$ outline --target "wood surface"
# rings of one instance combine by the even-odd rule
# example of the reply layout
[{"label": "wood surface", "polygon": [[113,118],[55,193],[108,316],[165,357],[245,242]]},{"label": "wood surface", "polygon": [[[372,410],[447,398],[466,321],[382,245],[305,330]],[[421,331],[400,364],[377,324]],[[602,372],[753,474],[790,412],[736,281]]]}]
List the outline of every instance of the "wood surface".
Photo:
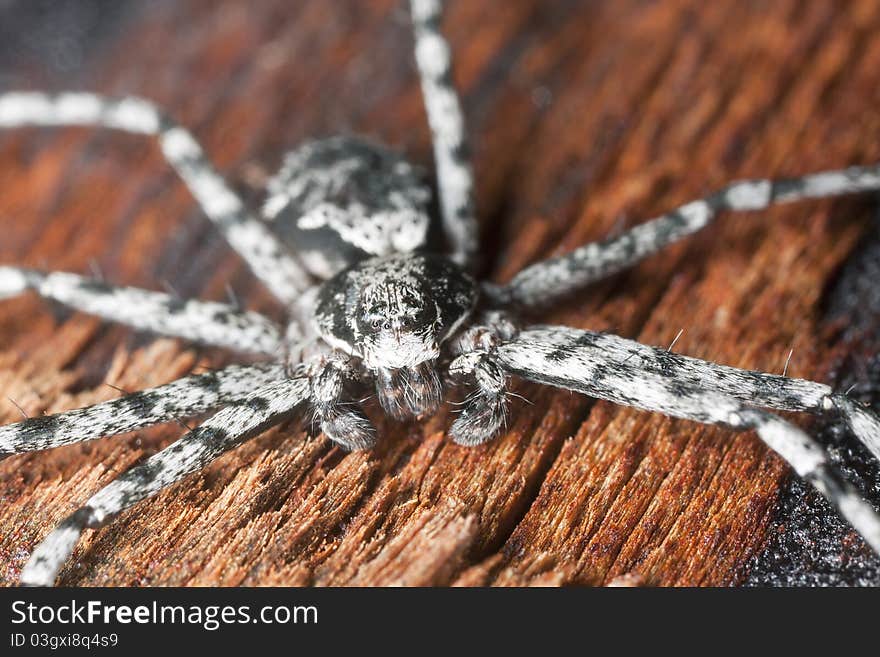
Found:
[{"label": "wood surface", "polygon": [[[458,447],[445,438],[448,410],[421,424],[381,422],[382,445],[374,452],[349,454],[290,425],[267,432],[97,531],[88,531],[60,581],[68,585],[549,585],[561,584],[726,585],[739,583],[766,544],[789,469],[755,437],[599,403],[575,394],[519,383],[508,434],[481,448]],[[619,231],[740,177],[788,176],[880,160],[880,4],[872,0],[834,1],[452,0],[444,25],[456,53],[455,81],[461,87],[474,153],[486,275],[503,282],[526,264]],[[429,137],[412,60],[407,14],[399,0],[325,2],[321,0],[127,2],[109,26],[89,37],[79,61],[54,70],[37,57],[4,57],[3,79],[25,88],[85,88],[115,95],[134,93],[156,100],[195,133],[218,166],[255,206],[261,202],[260,184],[289,148],[307,138],[353,132],[383,140],[430,167]],[[683,329],[674,351],[738,366],[780,373],[792,348],[789,374],[824,380],[842,348],[822,321],[822,293],[867,230],[872,204],[866,198],[803,204],[756,214],[727,215],[712,228],[538,318],[543,321],[614,332],[665,347]],[[282,310],[223,242],[149,140],[102,130],[18,130],[0,135],[0,262],[86,273],[97,268],[108,281],[224,300],[228,285],[246,306],[280,318]],[[31,416],[87,405],[133,390],[168,382],[194,369],[232,362],[228,354],[143,335],[49,306],[30,296],[0,303],[0,422],[20,419],[10,397]],[[54,524],[120,472],[174,440],[184,429],[174,425],[0,461],[0,582],[14,584],[29,552]]]}]

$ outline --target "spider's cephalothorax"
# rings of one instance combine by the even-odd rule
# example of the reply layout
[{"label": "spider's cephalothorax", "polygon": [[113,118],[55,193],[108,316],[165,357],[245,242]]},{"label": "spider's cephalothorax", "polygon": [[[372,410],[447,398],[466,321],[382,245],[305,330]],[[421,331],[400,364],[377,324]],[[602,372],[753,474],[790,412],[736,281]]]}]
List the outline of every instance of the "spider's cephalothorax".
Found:
[{"label": "spider's cephalothorax", "polygon": [[441,401],[441,383],[436,368],[441,346],[471,314],[477,298],[477,288],[474,280],[459,267],[443,256],[419,253],[395,255],[371,259],[358,263],[324,283],[319,291],[314,318],[317,331],[328,344],[358,358],[375,379],[376,392],[384,409],[396,417],[418,416],[435,410]]},{"label": "spider's cephalothorax", "polygon": [[214,169],[193,136],[147,101],[130,97],[117,100],[88,93],[48,94],[19,92],[0,94],[0,127],[77,124],[155,135],[165,156],[187,184],[202,208],[257,276],[290,311],[286,330],[267,317],[223,303],[179,299],[155,291],[114,287],[72,274],[0,266],[0,299],[32,290],[41,296],[140,329],[261,355],[270,361],[201,374],[85,408],[0,427],[0,455],[45,449],[220,410],[200,426],[99,490],[39,544],[21,574],[23,583],[51,585],[86,527],[97,527],[245,440],[309,407],[323,433],[349,449],[371,448],[378,437],[360,407],[367,386],[373,386],[385,412],[395,417],[422,416],[440,405],[445,379],[472,386],[448,432],[458,444],[475,445],[491,439],[505,424],[510,375],[675,417],[755,432],[804,478],[815,485],[876,551],[880,552],[880,515],[834,470],[822,447],[799,428],[765,409],[840,414],[870,451],[880,459],[880,419],[871,411],[820,383],[720,365],[683,356],[611,335],[561,326],[518,327],[511,321],[507,306],[535,312],[711,224],[721,210],[759,210],[774,204],[880,189],[880,166],[854,167],[779,181],[743,180],[604,241],[531,265],[503,286],[477,285],[465,271],[477,254],[477,229],[462,112],[451,78],[451,50],[440,32],[440,0],[410,0],[416,45],[415,54],[434,146],[440,229],[449,253],[427,243],[430,194],[417,169],[389,150],[351,137],[310,142],[291,153],[271,183],[262,216],[254,215]]}]

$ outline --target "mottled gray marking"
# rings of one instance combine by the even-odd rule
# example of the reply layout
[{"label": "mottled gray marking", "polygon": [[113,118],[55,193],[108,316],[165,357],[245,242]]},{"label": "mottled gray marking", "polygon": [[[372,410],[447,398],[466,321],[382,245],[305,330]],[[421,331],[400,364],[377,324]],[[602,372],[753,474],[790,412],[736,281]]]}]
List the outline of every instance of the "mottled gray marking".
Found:
[{"label": "mottled gray marking", "polygon": [[45,416],[37,417],[0,427],[0,454],[18,453],[45,449],[129,432],[152,425],[178,421],[240,400],[256,388],[263,387],[284,377],[283,366],[277,362],[247,366],[231,366],[219,371],[185,377],[164,385],[130,394],[87,407]]},{"label": "mottled gray marking", "polygon": [[76,310],[121,323],[136,329],[184,339],[198,343],[232,349],[236,351],[278,356],[282,348],[281,329],[272,321],[256,312],[241,312],[227,304],[207,301],[183,300],[169,294],[129,287],[113,287],[103,282],[69,273],[56,272],[46,273],[12,267],[0,267],[0,290],[7,291],[0,298],[7,298],[30,289],[42,297],[64,304]]},{"label": "mottled gray marking", "polygon": [[335,137],[304,144],[287,155],[279,173],[269,181],[268,196],[262,211],[275,232],[296,250],[311,273],[323,279],[329,278],[346,267],[369,257],[411,252],[424,246],[429,224],[428,207],[430,193],[421,171],[411,165],[400,155],[381,146],[354,137]]},{"label": "mottled gray marking", "polygon": [[65,520],[38,545],[22,571],[21,580],[24,585],[48,586],[53,584],[58,573],[74,549],[83,529],[103,526],[124,510],[203,467],[225,452],[287,418],[308,398],[308,383],[306,379],[291,379],[281,378],[259,389],[239,402],[224,408],[198,428],[188,433],[175,443],[128,470],[88,499],[83,507]]},{"label": "mottled gray marking", "polygon": [[451,249],[451,258],[460,265],[471,263],[478,252],[478,228],[474,205],[474,179],[470,163],[467,157],[468,150],[465,123],[460,101],[451,77],[452,55],[449,45],[441,32],[442,3],[438,0],[411,0],[410,4],[415,38],[415,53],[428,121],[432,132],[437,181],[445,235]]},{"label": "mottled gray marking", "polygon": [[[772,394],[766,398],[756,395],[755,381],[770,376],[683,357],[665,373],[658,372],[654,361],[658,350],[612,336],[603,336],[606,357],[589,346],[574,346],[582,332],[565,328],[540,327],[523,331],[517,338],[497,347],[493,357],[505,370],[523,378],[580,392],[624,405],[709,424],[722,424],[739,430],[754,429],[765,443],[791,464],[797,474],[807,479],[828,499],[876,551],[880,552],[880,515],[849,485],[835,475],[821,446],[798,428],[767,412],[744,404],[796,410],[822,411],[828,387],[801,380],[778,381],[775,387],[788,386],[796,407],[782,406],[780,396]],[[546,359],[562,344],[572,345],[566,359]],[[624,367],[622,360],[627,352],[636,354]],[[599,384],[595,375],[601,372]]]},{"label": "mottled gray marking", "polygon": [[665,247],[708,226],[722,210],[744,211],[764,209],[775,203],[786,203],[809,199],[880,190],[880,164],[808,175],[803,177],[776,181],[766,180],[744,180],[735,182],[701,200],[690,202],[671,212],[636,226],[620,236],[582,246],[568,254],[543,261],[522,270],[506,285],[494,291],[498,303],[513,303],[526,307],[544,307],[601,279],[622,271]]}]

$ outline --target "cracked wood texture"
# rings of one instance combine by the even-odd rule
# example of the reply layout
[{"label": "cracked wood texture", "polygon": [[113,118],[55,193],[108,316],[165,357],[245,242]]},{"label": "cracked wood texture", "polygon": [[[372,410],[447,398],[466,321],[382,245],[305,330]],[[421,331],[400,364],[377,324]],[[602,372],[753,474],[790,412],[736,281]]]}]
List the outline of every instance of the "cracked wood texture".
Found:
[{"label": "cracked wood texture", "polygon": [[[60,580],[65,585],[544,585],[567,584],[726,585],[740,583],[767,542],[789,469],[755,437],[590,401],[579,395],[518,383],[508,433],[479,449],[459,447],[445,438],[449,410],[423,423],[381,423],[382,444],[374,453],[348,453],[289,424],[269,431],[97,531],[88,531]],[[451,0],[444,25],[457,55],[455,73],[472,135],[487,275],[501,282],[532,261],[602,238],[741,177],[787,176],[879,160],[880,6],[874,0],[761,2],[516,0],[509,2]],[[254,205],[261,201],[260,184],[289,147],[311,137],[355,132],[381,139],[430,167],[429,137],[412,58],[407,12],[399,0],[112,2],[85,0],[61,16],[45,2],[5,5],[2,88],[86,89],[152,98],[194,131],[218,166]],[[780,372],[791,349],[790,374],[824,380],[841,347],[822,322],[822,292],[867,230],[871,204],[863,199],[815,203],[723,218],[716,226],[542,316],[540,320],[614,332],[664,346],[683,328],[676,351],[733,365]],[[280,318],[281,310],[214,231],[149,140],[102,130],[17,130],[0,136],[0,263],[83,272],[98,268],[108,281],[223,300],[228,285],[246,306]],[[20,416],[9,396],[31,416],[91,404],[127,391],[167,382],[200,367],[229,363],[229,355],[143,335],[49,306],[30,296],[0,303],[0,420],[11,423]],[[120,472],[174,440],[183,429],[169,426],[8,459],[0,463],[0,580],[14,584],[29,552],[56,522]]]}]

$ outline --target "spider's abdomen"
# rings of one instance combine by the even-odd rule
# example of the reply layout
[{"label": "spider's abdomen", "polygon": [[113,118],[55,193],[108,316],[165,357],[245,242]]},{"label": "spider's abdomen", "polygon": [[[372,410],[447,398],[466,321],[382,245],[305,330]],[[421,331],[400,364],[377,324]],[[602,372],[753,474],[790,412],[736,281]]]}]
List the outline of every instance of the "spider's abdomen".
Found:
[{"label": "spider's abdomen", "polygon": [[361,358],[366,366],[372,370],[410,368],[438,357],[440,344],[448,338],[471,313],[477,298],[477,287],[473,279],[458,266],[443,256],[419,253],[415,254],[401,254],[365,260],[336,275],[322,286],[316,302],[315,323],[318,332],[330,345]]},{"label": "spider's abdomen", "polygon": [[431,191],[424,181],[421,171],[407,162],[401,155],[376,144],[352,137],[334,137],[306,143],[287,155],[280,171],[268,183],[268,197],[262,212],[278,235],[295,249],[312,274],[324,279],[365,258],[412,251],[424,245],[429,223],[427,208]]}]

